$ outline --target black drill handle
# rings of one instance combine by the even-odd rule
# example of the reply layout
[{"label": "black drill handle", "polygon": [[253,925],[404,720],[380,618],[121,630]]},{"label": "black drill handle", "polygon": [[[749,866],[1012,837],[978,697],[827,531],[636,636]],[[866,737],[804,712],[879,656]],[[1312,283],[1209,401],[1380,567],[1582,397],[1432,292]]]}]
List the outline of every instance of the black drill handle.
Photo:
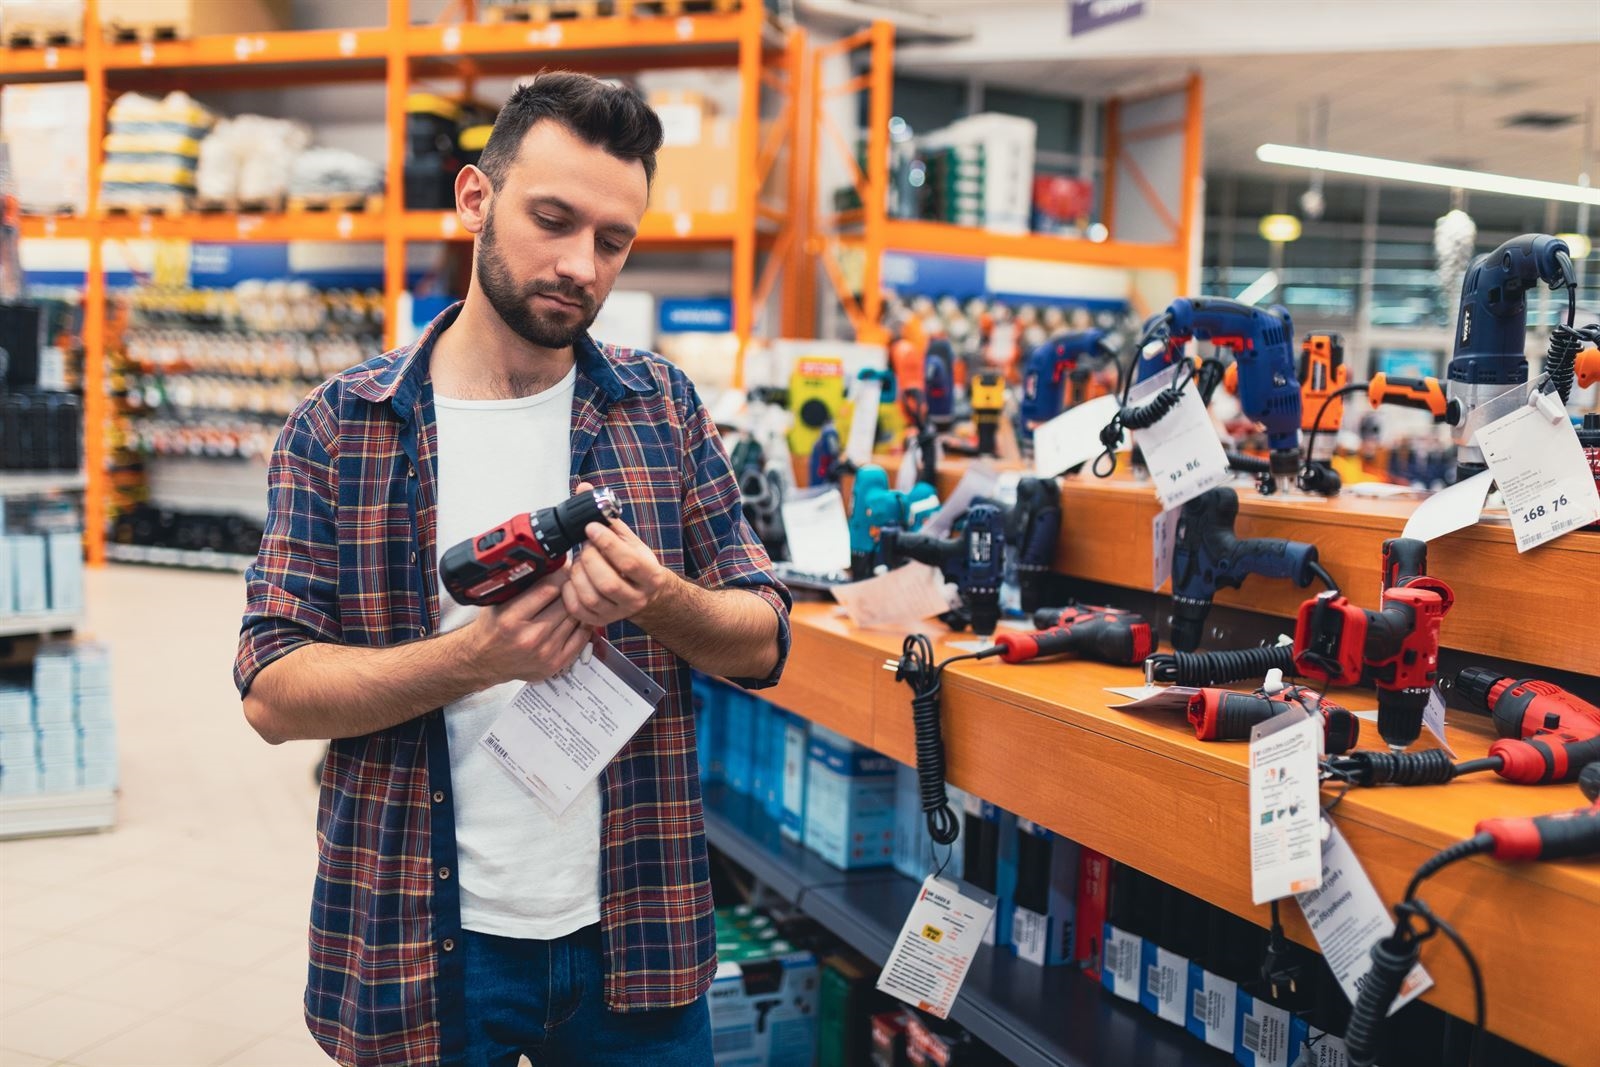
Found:
[{"label": "black drill handle", "polygon": [[1600,802],[1600,760],[1588,764],[1579,775],[1579,786],[1584,795],[1592,801]]},{"label": "black drill handle", "polygon": [[1408,538],[1397,538],[1383,541],[1383,588],[1387,589],[1407,583],[1411,579],[1425,575],[1427,571],[1427,546],[1425,541]]},{"label": "black drill handle", "polygon": [[1529,818],[1507,818],[1483,820],[1476,825],[1476,832],[1489,834],[1494,843],[1493,854],[1498,859],[1509,861],[1547,861],[1600,855],[1600,802],[1591,807]]}]

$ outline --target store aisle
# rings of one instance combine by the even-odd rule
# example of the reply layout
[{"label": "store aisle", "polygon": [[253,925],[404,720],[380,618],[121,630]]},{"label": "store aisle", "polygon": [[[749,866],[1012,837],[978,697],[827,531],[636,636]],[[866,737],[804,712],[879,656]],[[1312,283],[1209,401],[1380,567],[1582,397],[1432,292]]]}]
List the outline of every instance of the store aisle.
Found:
[{"label": "store aisle", "polygon": [[313,872],[316,790],[310,774],[320,747],[310,742],[271,747],[260,741],[244,722],[230,674],[243,592],[241,576],[113,566],[89,575],[87,632],[111,644],[122,782],[118,826],[108,833],[0,843],[0,1067],[61,1063],[87,1067],[290,1067],[329,1063],[306,1033],[299,1008],[306,966],[305,935]]}]

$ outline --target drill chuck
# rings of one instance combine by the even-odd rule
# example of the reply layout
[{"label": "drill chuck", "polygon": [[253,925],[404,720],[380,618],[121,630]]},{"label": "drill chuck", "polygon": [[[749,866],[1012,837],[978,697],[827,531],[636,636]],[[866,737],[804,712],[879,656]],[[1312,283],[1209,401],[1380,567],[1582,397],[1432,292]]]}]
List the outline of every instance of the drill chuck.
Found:
[{"label": "drill chuck", "polygon": [[608,524],[610,520],[620,517],[621,511],[616,497],[610,489],[597,488],[588,493],[575,495],[557,506],[538,512],[538,525],[541,540],[553,554],[563,554],[585,539],[585,530],[590,523]]},{"label": "drill chuck", "polygon": [[1469,666],[1462,669],[1457,675],[1454,686],[1454,691],[1462,701],[1475,710],[1485,713],[1490,713],[1490,692],[1505,676],[1501,672],[1486,668]]},{"label": "drill chuck", "polygon": [[1378,727],[1380,735],[1394,752],[1404,751],[1419,738],[1422,729],[1424,712],[1430,695],[1430,689],[1402,689],[1398,690],[1378,688]]}]

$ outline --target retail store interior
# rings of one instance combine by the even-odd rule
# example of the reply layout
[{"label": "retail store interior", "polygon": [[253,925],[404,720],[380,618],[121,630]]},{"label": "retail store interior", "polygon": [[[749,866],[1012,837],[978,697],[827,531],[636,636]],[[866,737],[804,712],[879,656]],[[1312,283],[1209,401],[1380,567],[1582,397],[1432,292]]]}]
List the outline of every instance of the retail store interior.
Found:
[{"label": "retail store interior", "polygon": [[[634,522],[649,548],[705,584],[782,584],[789,596],[781,680],[765,688],[688,668],[644,620],[604,627],[654,714],[615,736],[518,697],[484,738],[489,750],[514,720],[536,760],[559,748],[549,715],[597,750],[609,852],[637,756],[676,723],[685,837],[715,913],[698,914],[711,1059],[718,1067],[1587,1066],[1600,1063],[1594,972],[1600,953],[1600,257],[1600,1],[1087,0],[0,0],[0,1067],[281,1067],[459,1062],[446,975],[472,871],[437,868],[438,811],[412,886],[372,889],[382,847],[351,821],[443,799],[459,755],[418,741],[457,705],[357,737],[267,743],[242,707],[271,615],[320,591],[331,611],[401,612],[396,574],[420,581],[434,617],[382,641],[440,642],[439,601],[486,610],[502,586],[519,593],[587,536],[507,503],[505,536],[435,544],[431,508],[398,466],[399,533],[336,522],[378,474],[349,427],[324,459],[338,495],[324,517],[305,510],[311,395],[370,359],[449,329],[485,236],[458,194],[513,94],[548,71],[583,71],[638,95],[661,121],[662,141],[626,263],[573,359],[656,353],[688,378],[722,445],[700,464],[668,448],[684,531]],[[748,543],[754,570],[682,561],[715,495],[745,524],[708,522],[724,554]],[[572,492],[583,507],[660,491],[646,455],[621,449],[640,470]],[[383,893],[409,894],[418,945],[382,943]],[[345,892],[372,908],[339,959],[327,925]],[[496,755],[529,804],[560,812],[519,754]],[[601,869],[602,929],[620,940],[619,871]],[[375,957],[394,948],[411,969],[391,1011]],[[403,778],[404,747],[427,749],[422,778]]]}]

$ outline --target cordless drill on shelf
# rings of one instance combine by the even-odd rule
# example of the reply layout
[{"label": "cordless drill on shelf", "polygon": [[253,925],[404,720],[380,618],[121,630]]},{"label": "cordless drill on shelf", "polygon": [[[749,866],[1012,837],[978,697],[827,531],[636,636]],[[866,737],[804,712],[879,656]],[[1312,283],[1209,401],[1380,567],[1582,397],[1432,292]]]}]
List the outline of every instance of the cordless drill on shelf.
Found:
[{"label": "cordless drill on shelf", "polygon": [[909,559],[938,567],[946,579],[958,587],[962,608],[940,617],[955,630],[969,625],[975,634],[986,638],[995,632],[1000,613],[999,598],[1006,538],[1003,513],[996,505],[979,501],[970,506],[956,534],[948,539],[912,533],[891,526],[880,531],[879,542],[886,563],[892,568]]},{"label": "cordless drill on shelf", "polygon": [[1024,439],[1031,439],[1032,429],[1058,416],[1067,406],[1066,389],[1080,368],[1086,369],[1090,361],[1114,358],[1117,353],[1102,330],[1090,329],[1062,334],[1035,348],[1025,361],[1022,380],[1021,429]]},{"label": "cordless drill on shelf", "polygon": [[1249,740],[1253,727],[1278,715],[1292,707],[1321,716],[1324,730],[1325,750],[1328,754],[1342,754],[1355,748],[1359,739],[1360,720],[1348,710],[1305,686],[1290,685],[1271,693],[1264,690],[1251,694],[1216,688],[1203,688],[1190,697],[1186,715],[1201,741]]},{"label": "cordless drill on shelf", "polygon": [[882,530],[889,527],[916,532],[938,508],[939,503],[932,487],[919,481],[909,493],[890,488],[886,470],[877,464],[868,464],[857,471],[852,490],[852,503],[848,523],[851,545],[851,578],[858,581],[871,577],[880,559],[879,540]]},{"label": "cordless drill on shelf", "polygon": [[523,513],[478,536],[454,545],[443,554],[440,567],[442,583],[458,604],[489,605],[509,600],[544,576],[564,566],[569,550],[584,541],[589,523],[607,524],[620,516],[620,505],[611,490],[600,488],[579,493],[560,504],[531,513]]},{"label": "cordless drill on shelf", "polygon": [[1153,628],[1143,617],[1134,612],[1103,606],[1073,604],[1065,607],[1039,608],[1033,615],[1034,624],[1040,629],[1030,633],[1003,631],[996,635],[995,642],[1002,650],[1000,654],[1004,662],[1012,664],[1061,655],[1116,665],[1136,665],[1153,652],[1157,642]]},{"label": "cordless drill on shelf", "polygon": [[1318,578],[1331,589],[1334,584],[1318,562],[1315,545],[1281,539],[1240,539],[1233,533],[1238,511],[1238,496],[1231,487],[1217,487],[1182,505],[1175,536],[1172,571],[1173,598],[1172,643],[1176,650],[1189,653],[1200,645],[1205,620],[1216,592],[1223,588],[1239,588],[1250,574],[1293,579],[1302,589]]},{"label": "cordless drill on shelf", "polygon": [[1373,684],[1377,688],[1380,735],[1397,753],[1416,741],[1421,732],[1423,714],[1437,676],[1441,620],[1453,605],[1453,593],[1447,584],[1426,574],[1427,546],[1423,541],[1401,538],[1383,542],[1383,602],[1379,611],[1364,610],[1333,590],[1303,603],[1298,614],[1294,646],[1299,674],[1333,685]]},{"label": "cordless drill on shelf", "polygon": [[1052,570],[1058,545],[1062,519],[1059,486],[1053,478],[1024,477],[1018,481],[1016,502],[1006,515],[1008,545],[1013,549],[1021,611],[1031,613],[1042,605],[1046,583]]}]

